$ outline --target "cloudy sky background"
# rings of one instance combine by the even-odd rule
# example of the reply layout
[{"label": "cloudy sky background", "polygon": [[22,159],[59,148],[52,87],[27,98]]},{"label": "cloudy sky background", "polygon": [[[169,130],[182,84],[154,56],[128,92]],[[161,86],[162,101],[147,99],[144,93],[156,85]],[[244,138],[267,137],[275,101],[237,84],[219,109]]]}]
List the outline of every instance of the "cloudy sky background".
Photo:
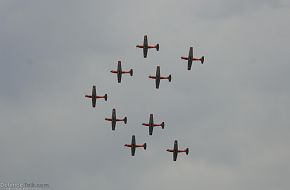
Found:
[{"label": "cloudy sky background", "polygon": [[[252,190],[256,189],[273,190],[288,190],[290,171],[290,130],[289,126],[290,102],[289,74],[290,32],[290,3],[286,0],[265,0],[167,1],[163,0],[157,1],[76,1],[0,0],[0,143],[0,182],[29,183],[49,183],[51,189],[61,190],[84,189],[199,189]],[[124,76],[121,85],[109,71],[116,68],[118,59],[122,61],[124,69],[134,68],[134,77]],[[195,63],[188,72],[186,62],[179,59],[187,54],[190,46],[194,47],[195,56],[205,55],[205,64]],[[114,132],[104,118],[110,116],[112,108],[117,108],[117,116],[128,116],[128,125],[119,124]],[[179,140],[180,148],[190,147],[189,156],[179,155],[177,163],[172,161],[172,155],[164,151],[172,146],[175,139]],[[148,35],[149,43],[160,43],[160,51],[149,50],[147,59],[143,58],[141,49],[134,48],[138,44],[142,44],[144,34]],[[108,102],[99,101],[95,109],[91,108],[90,100],[85,99],[83,95],[91,93],[92,85],[96,85],[98,95],[108,94]],[[130,156],[130,150],[123,147],[124,143],[130,143],[133,133],[138,143],[148,142],[148,151],[137,150],[135,158]],[[162,81],[157,91],[153,80],[148,79],[148,75],[154,74],[157,65],[161,65],[161,74],[172,74],[172,82]],[[156,122],[165,121],[165,129],[156,128],[149,138],[148,129],[140,124],[148,121],[150,112],[154,114]]]}]

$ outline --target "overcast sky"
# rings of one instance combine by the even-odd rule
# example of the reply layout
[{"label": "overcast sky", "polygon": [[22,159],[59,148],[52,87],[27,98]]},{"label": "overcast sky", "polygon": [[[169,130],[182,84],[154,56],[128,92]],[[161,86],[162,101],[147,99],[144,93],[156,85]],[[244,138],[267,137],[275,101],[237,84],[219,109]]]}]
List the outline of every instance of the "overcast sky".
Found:
[{"label": "overcast sky", "polygon": [[[290,25],[290,3],[286,0],[218,0],[214,1],[194,0],[100,1],[94,0],[80,1],[0,0],[0,183],[47,183],[54,190],[90,189],[123,190],[133,189],[144,190],[148,189],[251,190],[289,190],[290,161],[290,89],[289,85]],[[187,56],[190,45],[194,47],[195,57],[205,56],[205,64],[194,63],[191,71],[187,71],[187,61],[180,60],[180,56]],[[116,131],[112,131],[109,123],[103,119],[110,116],[112,108],[116,108],[118,117],[128,116],[128,125],[118,124]],[[159,90],[155,89],[155,82],[147,77],[154,74],[157,65],[161,65],[161,74],[172,74],[172,82],[162,81]],[[117,83],[117,77],[108,71],[116,68],[119,59],[124,69],[134,68],[134,77],[123,76],[121,85]],[[160,43],[160,51],[149,50],[147,59],[143,59],[142,50],[134,47],[142,42],[146,33],[150,44]],[[92,85],[96,85],[98,95],[108,94],[108,102],[98,101],[95,109],[91,107],[91,102],[83,96],[91,93]],[[164,150],[172,147],[176,138],[181,148],[190,148],[189,156],[179,154],[177,162],[172,162],[172,155]],[[132,134],[136,136],[137,143],[147,143],[147,151],[137,149],[135,157],[130,157],[130,150],[122,145],[130,143]],[[165,122],[165,129],[155,128],[152,136],[148,136],[148,129],[140,124],[148,121],[151,112],[156,122]]]}]

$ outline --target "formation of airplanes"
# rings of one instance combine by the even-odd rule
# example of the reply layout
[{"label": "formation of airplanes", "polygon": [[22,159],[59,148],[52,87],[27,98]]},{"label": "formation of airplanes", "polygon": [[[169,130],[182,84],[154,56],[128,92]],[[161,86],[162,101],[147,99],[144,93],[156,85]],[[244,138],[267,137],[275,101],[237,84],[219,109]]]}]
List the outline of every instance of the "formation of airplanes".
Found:
[{"label": "formation of airplanes", "polygon": [[[133,69],[125,70],[122,69],[122,65],[121,61],[118,61],[117,70],[111,70],[110,72],[117,75],[117,83],[121,83],[123,74],[128,74],[133,77]],[[201,58],[194,57],[193,52],[193,47],[189,47],[189,52],[187,57],[181,56],[181,60],[188,60],[188,65],[186,69],[191,70],[192,65],[193,61],[200,61],[202,65],[204,62],[204,56],[199,57]],[[161,76],[160,67],[161,66],[157,66],[156,70],[156,74],[153,76],[149,74],[149,78],[155,80],[155,85],[156,89],[159,89],[160,81],[164,79],[170,82],[172,78],[170,73],[168,76]],[[110,118],[104,118],[111,123],[112,131],[115,131],[117,122],[124,122],[124,124],[127,124],[127,117],[119,118],[117,117],[115,108],[112,109],[112,114]],[[155,49],[159,52],[159,44],[153,45],[148,45],[148,38],[145,34],[142,46],[138,45],[135,47],[143,49],[143,57],[147,59],[148,49]],[[164,121],[160,123],[154,123],[153,114],[150,114],[148,123],[142,123],[142,125],[149,128],[149,135],[152,136],[154,127],[160,127],[164,130],[165,125]],[[135,157],[136,148],[142,148],[146,151],[147,145],[146,143],[140,144],[136,144],[136,140],[135,135],[132,135],[131,144],[126,144],[123,146],[131,148],[131,155]],[[173,149],[168,149],[165,151],[173,153],[173,161],[177,160],[178,153],[184,152],[187,156],[189,153],[189,148],[181,149],[178,148],[178,142],[176,139],[174,142]],[[92,88],[92,95],[85,95],[86,98],[90,98],[92,101],[92,107],[95,108],[96,106],[97,99],[103,99],[107,102],[107,94],[101,96],[97,95],[96,88],[94,84]]]}]

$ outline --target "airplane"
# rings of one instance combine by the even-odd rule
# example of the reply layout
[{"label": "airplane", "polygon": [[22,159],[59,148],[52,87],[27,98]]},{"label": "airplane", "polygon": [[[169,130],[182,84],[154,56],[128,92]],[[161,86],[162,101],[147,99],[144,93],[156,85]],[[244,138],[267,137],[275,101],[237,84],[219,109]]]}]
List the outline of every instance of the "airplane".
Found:
[{"label": "airplane", "polygon": [[134,156],[135,154],[135,152],[136,148],[143,147],[145,151],[147,146],[145,142],[143,145],[138,145],[136,144],[135,135],[132,135],[132,139],[131,144],[125,144],[124,146],[132,148],[131,149],[131,155]]},{"label": "airplane", "polygon": [[122,61],[118,61],[118,64],[116,72],[115,70],[111,70],[110,72],[112,73],[116,73],[117,75],[118,83],[121,83],[122,74],[130,74],[130,76],[133,76],[133,69],[131,69],[128,71],[122,71],[121,62]]},{"label": "airplane", "polygon": [[192,62],[193,61],[200,61],[202,65],[204,62],[204,56],[203,56],[200,58],[194,58],[193,55],[193,47],[190,47],[188,57],[186,57],[182,56],[181,59],[186,60],[188,60],[188,70],[191,70]]},{"label": "airplane", "polygon": [[153,115],[154,114],[150,114],[149,123],[142,123],[142,125],[150,127],[149,128],[149,135],[152,135],[153,131],[153,128],[157,126],[163,127],[162,128],[163,130],[165,125],[163,121],[161,124],[154,124]]},{"label": "airplane", "polygon": [[157,51],[159,51],[159,46],[158,42],[156,45],[148,45],[148,41],[147,36],[146,34],[144,37],[143,45],[138,45],[135,47],[139,48],[143,48],[143,55],[145,59],[147,56],[148,49],[152,48],[156,48]]},{"label": "airplane", "polygon": [[156,89],[159,89],[160,81],[162,79],[168,79],[169,82],[171,82],[171,75],[170,75],[167,77],[161,77],[160,72],[160,66],[157,66],[156,72],[156,76],[151,76],[150,74],[149,78],[154,79],[155,79],[156,87]]},{"label": "airplane", "polygon": [[112,111],[112,117],[110,118],[105,118],[106,121],[111,121],[112,129],[114,132],[116,125],[116,123],[119,121],[123,121],[126,125],[127,121],[127,117],[124,117],[124,119],[117,119],[116,115],[116,111],[114,108]]},{"label": "airplane", "polygon": [[92,95],[85,95],[86,98],[91,98],[92,100],[92,107],[95,107],[96,105],[96,100],[102,98],[104,98],[105,101],[107,101],[107,94],[106,94],[103,96],[97,96],[96,93],[96,87],[94,84],[92,90]]},{"label": "airplane", "polygon": [[178,153],[183,152],[187,153],[186,154],[187,156],[189,152],[189,148],[187,148],[183,150],[179,150],[178,147],[178,142],[176,139],[174,142],[174,148],[172,149],[167,149],[166,151],[174,153],[173,154],[173,161],[176,161],[177,159],[177,157]]}]

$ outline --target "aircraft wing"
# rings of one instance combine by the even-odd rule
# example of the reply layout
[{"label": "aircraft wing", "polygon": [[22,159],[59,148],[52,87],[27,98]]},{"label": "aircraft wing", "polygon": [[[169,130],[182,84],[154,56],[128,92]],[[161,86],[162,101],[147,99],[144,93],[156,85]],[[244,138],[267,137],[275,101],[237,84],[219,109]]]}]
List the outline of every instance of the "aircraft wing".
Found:
[{"label": "aircraft wing", "polygon": [[188,58],[188,70],[191,70],[192,63],[193,53],[193,47],[190,47]]},{"label": "aircraft wing", "polygon": [[155,82],[156,84],[156,89],[159,89],[160,83],[160,78],[156,78]]},{"label": "aircraft wing", "polygon": [[135,154],[136,147],[134,146],[132,146],[131,149],[131,155],[134,156]]},{"label": "aircraft wing", "polygon": [[112,120],[116,120],[116,110],[114,108],[112,111]]},{"label": "aircraft wing", "polygon": [[118,73],[117,75],[118,83],[121,83],[122,73]]},{"label": "aircraft wing", "polygon": [[160,68],[161,67],[157,66],[156,73],[156,77],[155,81],[156,85],[156,89],[159,89],[160,81]]},{"label": "aircraft wing", "polygon": [[113,119],[113,117],[111,122],[112,128],[113,132],[114,131],[116,126],[116,120]]},{"label": "aircraft wing", "polygon": [[96,105],[96,96],[93,96],[92,99],[92,107],[95,107]]},{"label": "aircraft wing", "polygon": [[147,57],[148,49],[147,47],[143,47],[143,55],[145,59]]},{"label": "aircraft wing", "polygon": [[147,57],[148,47],[148,42],[147,35],[144,36],[143,47],[143,55],[145,59]]},{"label": "aircraft wing", "polygon": [[188,70],[191,70],[192,63],[192,59],[188,59]]},{"label": "aircraft wing", "polygon": [[193,56],[193,47],[190,47],[189,54],[189,58],[192,58]]},{"label": "aircraft wing", "polygon": [[149,135],[152,135],[153,133],[153,126],[149,126]]},{"label": "aircraft wing", "polygon": [[96,105],[96,86],[93,86],[92,91],[92,106],[95,107]]},{"label": "aircraft wing", "polygon": [[134,134],[132,137],[131,145],[134,145],[135,147],[136,143],[135,136]]},{"label": "aircraft wing", "polygon": [[150,114],[149,123],[149,135],[152,135],[153,131],[153,126],[154,122],[153,118],[153,114]]},{"label": "aircraft wing", "polygon": [[135,155],[136,143],[135,137],[133,134],[131,144],[132,145],[131,150],[131,155],[134,156]]},{"label": "aircraft wing", "polygon": [[121,83],[122,73],[121,61],[118,61],[117,72],[118,83]]},{"label": "aircraft wing", "polygon": [[96,86],[93,86],[92,91],[92,96],[96,96]]},{"label": "aircraft wing", "polygon": [[173,151],[173,161],[176,161],[177,159],[178,152],[177,151]]},{"label": "aircraft wing", "polygon": [[154,124],[153,115],[154,114],[150,114],[149,123],[149,125],[153,125]]}]

